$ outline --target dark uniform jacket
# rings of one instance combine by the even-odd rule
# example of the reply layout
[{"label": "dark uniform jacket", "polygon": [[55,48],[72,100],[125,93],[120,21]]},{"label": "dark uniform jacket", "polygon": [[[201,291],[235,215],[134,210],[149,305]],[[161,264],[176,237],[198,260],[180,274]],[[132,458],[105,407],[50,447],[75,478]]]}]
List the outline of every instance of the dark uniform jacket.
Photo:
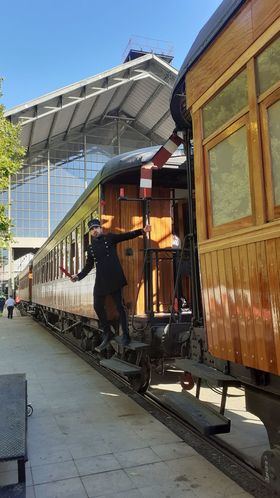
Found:
[{"label": "dark uniform jacket", "polygon": [[125,276],[117,254],[116,245],[120,242],[127,240],[133,239],[143,234],[143,230],[140,229],[129,232],[120,234],[107,233],[109,234],[102,234],[97,237],[92,237],[92,242],[87,248],[88,255],[85,267],[82,270],[78,275],[79,280],[83,279],[90,271],[96,265],[96,277],[94,289],[94,293],[97,295],[105,295],[113,293],[127,284]]}]

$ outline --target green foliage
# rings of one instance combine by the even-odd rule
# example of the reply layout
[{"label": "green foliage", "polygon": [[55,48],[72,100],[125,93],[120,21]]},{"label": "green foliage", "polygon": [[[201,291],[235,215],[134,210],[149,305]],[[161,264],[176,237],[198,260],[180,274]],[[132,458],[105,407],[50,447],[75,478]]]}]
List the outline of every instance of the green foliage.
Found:
[{"label": "green foliage", "polygon": [[[20,145],[20,136],[21,130],[20,125],[12,125],[4,116],[4,107],[0,104],[0,190],[4,190],[8,188],[9,182],[9,176],[16,173],[21,167],[23,158],[25,154],[25,148]],[[0,203],[0,247],[5,247],[11,238],[11,220],[8,219],[6,214],[5,207]]]}]

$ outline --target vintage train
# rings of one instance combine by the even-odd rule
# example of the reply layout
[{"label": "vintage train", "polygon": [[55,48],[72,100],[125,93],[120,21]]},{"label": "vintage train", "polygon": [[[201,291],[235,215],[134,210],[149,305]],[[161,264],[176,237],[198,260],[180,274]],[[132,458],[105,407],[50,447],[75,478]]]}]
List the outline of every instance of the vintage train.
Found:
[{"label": "vintage train", "polygon": [[[19,296],[23,307],[32,304],[34,316],[62,333],[71,332],[80,343],[82,348],[93,352],[100,340],[100,334],[98,320],[93,308],[92,292],[95,278],[95,268],[81,281],[73,285],[60,268],[64,268],[71,274],[79,272],[86,262],[89,240],[88,221],[93,218],[101,218],[104,231],[124,232],[142,227],[148,216],[152,227],[151,239],[139,238],[122,243],[118,248],[120,260],[128,280],[128,285],[124,292],[124,299],[130,318],[133,338],[141,342],[134,345],[139,354],[126,351],[121,358],[146,365],[138,379],[138,391],[147,388],[151,365],[146,360],[145,345],[150,344],[149,353],[157,364],[163,358],[180,356],[191,317],[191,312],[187,306],[190,294],[190,277],[186,270],[189,254],[185,243],[183,251],[172,243],[175,233],[177,238],[185,239],[186,187],[186,173],[184,152],[179,150],[176,155],[169,160],[155,180],[153,201],[138,198],[140,167],[156,154],[158,147],[123,154],[108,161],[103,168],[35,256],[29,266],[19,275]],[[108,298],[107,307],[112,325],[118,330],[118,317],[113,304]],[[170,342],[167,332],[171,321],[182,339]],[[135,365],[125,373],[135,376]]]},{"label": "vintage train", "polygon": [[[276,490],[280,489],[280,205],[280,127],[279,122],[280,104],[280,0],[224,0],[199,34],[185,60],[174,87],[170,106],[177,130],[183,133],[186,161],[176,169],[154,168],[152,195],[139,198],[139,174],[141,166],[152,160],[154,151],[137,152],[111,160],[33,259],[32,303],[36,305],[35,313],[60,331],[71,328],[85,340],[91,336],[85,331],[98,326],[92,308],[93,273],[79,284],[79,293],[59,271],[60,262],[73,272],[81,267],[88,240],[86,222],[90,216],[100,215],[106,228],[125,231],[142,226],[143,220],[149,215],[153,229],[152,241],[136,239],[123,245],[120,254],[129,282],[125,297],[137,339],[150,344],[150,353],[153,360],[177,356],[176,365],[186,373],[185,388],[191,387],[196,379],[198,399],[201,379],[207,379],[224,388],[219,416],[223,416],[227,386],[240,385],[244,387],[247,410],[259,417],[266,427],[271,447],[262,457],[264,477]],[[149,368],[145,356],[139,357],[136,348],[128,353],[129,361],[143,368],[138,388],[144,389],[148,386]],[[183,241],[181,252],[172,248],[172,237],[175,233]],[[180,306],[180,298],[186,298],[190,311]],[[119,187],[126,189],[119,200]],[[220,432],[208,426],[208,433]],[[196,424],[201,431],[203,423],[196,420]],[[176,406],[174,395],[170,403]]]}]

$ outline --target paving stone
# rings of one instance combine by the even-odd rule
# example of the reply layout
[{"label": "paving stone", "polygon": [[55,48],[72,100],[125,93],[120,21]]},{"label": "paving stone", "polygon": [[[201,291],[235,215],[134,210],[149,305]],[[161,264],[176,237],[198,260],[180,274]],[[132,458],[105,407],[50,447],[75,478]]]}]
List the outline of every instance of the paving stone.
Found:
[{"label": "paving stone", "polygon": [[182,442],[172,443],[168,443],[157,445],[152,445],[151,447],[154,452],[163,460],[170,460],[175,458],[179,458],[185,456],[189,456],[196,455],[197,453],[192,447],[188,446],[185,442],[181,441]]},{"label": "paving stone", "polygon": [[78,470],[80,476],[82,476],[99,473],[118,469],[122,468],[120,464],[113,454],[106,454],[108,455],[103,455],[87,458],[76,459],[75,464]]},{"label": "paving stone", "polygon": [[136,487],[123,470],[117,470],[81,478],[89,497],[96,497],[105,494],[111,493],[114,489],[115,493],[127,491]]},{"label": "paving stone", "polygon": [[[148,498],[197,498],[193,491],[189,488],[176,483],[172,485],[154,486],[149,486],[141,488],[139,490],[141,494],[141,497]],[[204,496],[207,498],[207,495]]]},{"label": "paving stone", "polygon": [[167,465],[163,462],[155,463],[128,468],[127,467],[126,472],[130,479],[132,480],[136,487],[141,488],[150,485],[158,485],[162,486],[164,483],[168,484],[168,480],[172,482],[172,476]]},{"label": "paving stone", "polygon": [[187,482],[193,490],[194,494],[200,498],[218,498],[231,497],[235,494],[244,492],[240,486],[234,482],[201,456],[197,454],[191,457],[184,457],[179,459],[171,460],[165,462],[168,467],[170,477],[177,482]]},{"label": "paving stone", "polygon": [[29,452],[29,458],[31,467],[62,462],[68,461],[73,459],[70,451],[65,447],[53,446],[55,447],[43,447],[41,446],[33,449],[33,450]]},{"label": "paving stone", "polygon": [[74,479],[68,479],[35,486],[36,498],[88,498],[80,478],[76,478]]},{"label": "paving stone", "polygon": [[[123,491],[119,493],[111,493],[104,495],[99,496],[98,498],[143,498],[143,494],[141,494],[140,490],[134,489],[127,491]],[[151,498],[151,494],[150,497]]]},{"label": "paving stone", "polygon": [[141,448],[139,449],[132,449],[134,450],[115,452],[115,456],[120,463],[123,468],[135,467],[139,465],[157,462],[161,460],[159,456],[150,448]]},{"label": "paving stone", "polygon": [[52,464],[36,466],[32,466],[32,471],[34,483],[35,484],[50,482],[78,476],[78,472],[75,466],[73,461],[66,461],[68,462],[63,462]]},{"label": "paving stone", "polygon": [[85,457],[89,457],[108,454],[112,453],[108,443],[103,441],[99,441],[95,440],[92,444],[88,439],[82,441],[71,444],[68,447],[71,454],[74,459],[77,459]]}]

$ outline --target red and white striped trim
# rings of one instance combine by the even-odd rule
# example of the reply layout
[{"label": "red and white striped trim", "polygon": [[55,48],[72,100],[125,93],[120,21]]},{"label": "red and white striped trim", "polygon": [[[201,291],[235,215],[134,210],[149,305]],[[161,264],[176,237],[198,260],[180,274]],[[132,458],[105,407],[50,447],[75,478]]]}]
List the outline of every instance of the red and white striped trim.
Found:
[{"label": "red and white striped trim", "polygon": [[183,141],[174,131],[167,141],[158,151],[153,158],[149,163],[145,164],[141,167],[140,182],[140,190],[139,197],[144,198],[151,197],[152,193],[152,169],[159,169],[163,167],[171,156]]},{"label": "red and white striped trim", "polygon": [[153,162],[149,162],[141,167],[140,188],[140,197],[149,197],[151,196],[152,186],[152,170],[155,166]]}]

